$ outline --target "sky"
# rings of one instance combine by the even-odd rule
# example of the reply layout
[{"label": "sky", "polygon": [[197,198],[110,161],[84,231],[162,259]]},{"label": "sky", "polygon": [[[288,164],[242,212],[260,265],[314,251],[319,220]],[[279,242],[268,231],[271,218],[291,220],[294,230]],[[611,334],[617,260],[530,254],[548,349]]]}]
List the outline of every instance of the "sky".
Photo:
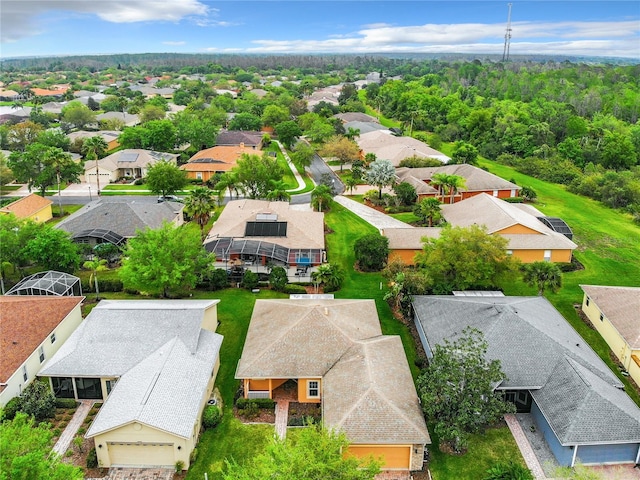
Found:
[{"label": "sky", "polygon": [[[162,52],[195,53],[258,53],[262,54],[317,53],[351,53],[398,52],[503,54],[508,12],[508,1],[444,1],[348,0],[334,1],[302,0],[290,1],[268,0],[257,1],[163,0],[0,0],[0,57]],[[510,53],[626,57],[640,60],[640,1],[567,1],[545,0],[523,1],[512,0]]]}]

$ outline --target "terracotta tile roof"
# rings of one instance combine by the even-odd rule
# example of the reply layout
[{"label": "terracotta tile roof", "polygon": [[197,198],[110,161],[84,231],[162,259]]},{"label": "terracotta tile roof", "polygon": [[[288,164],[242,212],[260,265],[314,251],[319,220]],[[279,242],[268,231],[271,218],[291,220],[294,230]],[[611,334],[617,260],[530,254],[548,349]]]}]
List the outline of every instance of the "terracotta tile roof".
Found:
[{"label": "terracotta tile roof", "polygon": [[0,296],[0,360],[0,382],[6,382],[9,378],[73,309],[83,301],[85,297],[19,296]]},{"label": "terracotta tile roof", "polygon": [[53,203],[51,200],[42,197],[33,193],[29,195],[13,202],[0,209],[0,212],[5,213],[12,213],[19,218],[26,218]]},{"label": "terracotta tile roof", "polygon": [[227,171],[235,167],[239,158],[244,154],[256,155],[261,156],[263,151],[250,148],[243,147],[235,145],[227,146],[215,146],[198,152],[192,156],[188,163],[181,166],[180,169],[188,171]]}]

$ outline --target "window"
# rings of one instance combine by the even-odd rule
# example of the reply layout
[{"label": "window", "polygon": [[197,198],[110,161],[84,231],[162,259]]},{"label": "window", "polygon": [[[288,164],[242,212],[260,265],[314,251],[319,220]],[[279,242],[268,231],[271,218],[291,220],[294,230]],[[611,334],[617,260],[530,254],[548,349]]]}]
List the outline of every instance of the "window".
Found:
[{"label": "window", "polygon": [[493,195],[494,197],[498,197],[499,191],[497,190],[493,190]]},{"label": "window", "polygon": [[603,321],[604,320],[604,316],[603,313],[600,313],[599,317],[600,319],[600,321]]},{"label": "window", "polygon": [[513,251],[511,250],[507,250],[506,253],[509,257],[510,256],[513,254]]},{"label": "window", "polygon": [[26,382],[28,379],[28,374],[26,365],[23,365],[22,370],[23,376],[23,380]]},{"label": "window", "polygon": [[40,346],[39,349],[39,355],[40,363],[42,363],[44,361],[45,357],[44,350],[43,346]]},{"label": "window", "polygon": [[51,334],[50,338],[51,344],[55,343],[56,339],[56,335],[55,332]]},{"label": "window", "polygon": [[308,397],[311,398],[318,398],[319,396],[319,381],[308,381]]},{"label": "window", "polygon": [[117,379],[113,379],[111,380],[107,380],[105,381],[107,393],[107,395],[109,395],[114,387],[117,381]]},{"label": "window", "polygon": [[203,177],[203,176],[202,172],[196,172],[196,179],[200,179],[200,181]]},{"label": "window", "polygon": [[589,306],[590,304],[590,299],[587,295],[586,300],[586,306]]},{"label": "window", "polygon": [[546,262],[550,262],[551,260],[551,250],[544,250],[544,261]]}]

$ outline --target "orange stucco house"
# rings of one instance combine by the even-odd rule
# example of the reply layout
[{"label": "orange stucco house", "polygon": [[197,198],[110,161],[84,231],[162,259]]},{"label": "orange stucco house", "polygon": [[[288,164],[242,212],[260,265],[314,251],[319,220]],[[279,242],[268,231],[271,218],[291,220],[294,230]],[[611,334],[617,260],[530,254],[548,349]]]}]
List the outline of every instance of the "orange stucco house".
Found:
[{"label": "orange stucco house", "polygon": [[0,214],[13,214],[18,218],[32,220],[39,223],[43,223],[46,222],[52,218],[52,201],[46,198],[44,198],[34,193],[32,193],[9,204],[4,207],[0,208]]},{"label": "orange stucco house", "polygon": [[[550,219],[530,205],[509,203],[486,193],[482,193],[457,203],[442,206],[442,215],[450,225],[464,227],[475,225],[484,225],[490,235],[500,235],[508,240],[507,253],[525,263],[544,261],[563,263],[571,261],[573,250],[578,247],[571,239],[570,229],[559,219]],[[421,251],[424,237],[439,238],[441,228],[415,228],[408,226],[404,228],[391,228],[382,230],[381,234],[389,239],[390,259],[399,258],[406,264],[413,265],[415,254]],[[548,226],[560,223],[568,233],[561,233]],[[554,227],[561,231],[560,227]]]},{"label": "orange stucco house", "polygon": [[188,163],[184,164],[180,168],[186,172],[189,179],[198,179],[205,182],[212,178],[216,173],[224,173],[236,166],[238,160],[243,154],[262,155],[262,150],[249,148],[242,145],[234,145],[216,146],[200,151],[191,157]]},{"label": "orange stucco house", "polygon": [[[399,182],[408,182],[415,188],[420,200],[431,197],[439,198],[443,203],[455,203],[483,193],[502,199],[518,196],[521,187],[475,166],[464,164],[452,164],[439,167],[411,168],[398,168],[396,172]],[[447,191],[442,192],[437,186],[431,185],[432,177],[437,174],[455,175],[465,179],[465,186],[453,195],[453,202]]]},{"label": "orange stucco house", "polygon": [[295,402],[320,404],[324,424],[331,428],[344,431],[351,444],[345,454],[361,457],[373,456],[382,459],[384,470],[422,470],[426,445],[431,443],[400,337],[382,334],[374,300],[316,299],[289,299],[285,300],[256,300],[241,358],[234,376],[242,381],[244,398],[290,399],[292,390]]}]

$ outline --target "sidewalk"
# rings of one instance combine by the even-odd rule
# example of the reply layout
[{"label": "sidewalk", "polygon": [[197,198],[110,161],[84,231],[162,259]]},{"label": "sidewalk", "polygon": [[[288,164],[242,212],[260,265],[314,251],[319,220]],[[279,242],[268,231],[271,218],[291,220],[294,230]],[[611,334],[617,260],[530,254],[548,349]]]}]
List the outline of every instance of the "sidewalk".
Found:
[{"label": "sidewalk", "polygon": [[537,480],[547,478],[529,442],[522,428],[515,415],[507,414],[504,418],[519,448],[527,466],[531,471]]},{"label": "sidewalk", "polygon": [[407,224],[367,206],[340,195],[333,197],[334,201],[348,209],[379,230],[390,228],[413,228],[411,225]]},{"label": "sidewalk", "polygon": [[290,400],[286,399],[281,399],[276,402],[275,415],[275,427],[276,435],[281,439],[285,439],[286,435],[288,419],[288,413]]},{"label": "sidewalk", "polygon": [[97,401],[91,400],[80,400],[80,404],[76,410],[73,416],[60,436],[53,448],[53,451],[61,456],[66,452],[70,445],[78,430],[82,425],[93,405]]},{"label": "sidewalk", "polygon": [[284,156],[292,172],[298,183],[298,187],[292,190],[288,190],[289,193],[294,193],[302,190],[307,186],[299,173],[297,169],[291,160],[286,150],[280,142],[276,140],[272,141],[277,144],[280,150]]}]

